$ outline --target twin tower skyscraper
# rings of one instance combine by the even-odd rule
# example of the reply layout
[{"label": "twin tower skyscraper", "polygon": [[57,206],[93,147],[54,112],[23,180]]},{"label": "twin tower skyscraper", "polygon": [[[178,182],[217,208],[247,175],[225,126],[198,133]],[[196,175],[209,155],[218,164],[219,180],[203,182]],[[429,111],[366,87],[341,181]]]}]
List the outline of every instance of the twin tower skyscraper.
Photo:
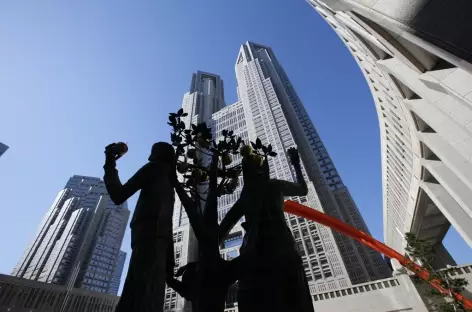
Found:
[{"label": "twin tower skyscraper", "polygon": [[[193,74],[189,92],[184,95],[182,107],[189,115],[185,120],[187,127],[192,123],[206,122],[213,132],[214,137],[219,138],[223,129],[231,130],[247,142],[260,138],[265,145],[270,143],[279,156],[269,159],[271,177],[289,181],[295,181],[295,173],[291,167],[286,152],[291,147],[298,147],[302,163],[302,169],[309,186],[309,195],[290,199],[324,212],[354,226],[364,232],[369,233],[366,225],[347,188],[344,184],[294,88],[271,48],[250,41],[241,46],[235,65],[237,84],[238,101],[231,105],[225,106],[223,82],[218,75],[202,72]],[[285,215],[298,246],[312,293],[336,290],[355,284],[388,277],[392,273],[381,255],[351,239],[332,231],[328,228],[292,215]],[[174,213],[174,239],[177,266],[181,266],[196,258],[195,243],[185,211],[177,198]],[[228,260],[238,256],[244,233],[243,227],[239,224],[234,227],[221,249],[222,256]],[[242,187],[242,178],[238,188],[233,194],[219,197],[218,214],[220,222],[239,197]],[[165,308],[174,311],[187,310],[186,302],[170,289],[167,289]],[[227,301],[227,308],[232,308],[235,301],[235,294],[229,293]],[[235,163],[240,162],[241,158],[234,158]]]}]

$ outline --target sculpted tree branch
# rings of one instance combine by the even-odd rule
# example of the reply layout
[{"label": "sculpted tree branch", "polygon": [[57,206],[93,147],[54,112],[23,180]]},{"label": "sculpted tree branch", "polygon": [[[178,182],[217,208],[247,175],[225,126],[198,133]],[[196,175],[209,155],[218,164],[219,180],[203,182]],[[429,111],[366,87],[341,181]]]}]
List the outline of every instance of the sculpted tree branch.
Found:
[{"label": "sculpted tree branch", "polygon": [[230,194],[236,189],[238,178],[241,172],[241,166],[226,167],[232,164],[232,155],[239,155],[239,148],[243,142],[241,138],[235,136],[233,132],[224,130],[222,133],[223,139],[217,143],[213,138],[213,134],[206,124],[192,125],[187,130],[182,118],[188,115],[181,110],[176,113],[169,114],[169,124],[174,128],[171,135],[172,143],[176,150],[175,162],[177,170],[180,174],[180,179],[175,173],[174,182],[176,191],[187,213],[189,220],[199,244],[199,262],[191,263],[179,269],[177,276],[183,275],[182,282],[172,279],[169,284],[182,295],[192,301],[192,307],[194,311],[216,312],[223,311],[226,292],[228,285],[224,278],[224,261],[220,258],[218,238],[218,197],[223,195]]}]

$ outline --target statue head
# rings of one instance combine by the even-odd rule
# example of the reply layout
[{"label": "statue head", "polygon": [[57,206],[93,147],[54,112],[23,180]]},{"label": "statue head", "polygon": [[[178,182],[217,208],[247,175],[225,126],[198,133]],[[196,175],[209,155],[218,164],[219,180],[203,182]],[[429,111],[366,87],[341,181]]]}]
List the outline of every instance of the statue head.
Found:
[{"label": "statue head", "polygon": [[154,144],[153,144],[151,152],[151,154],[148,159],[150,161],[156,161],[161,162],[167,164],[173,164],[174,161],[175,153],[173,146],[168,143],[164,142],[159,142]]},{"label": "statue head", "polygon": [[251,155],[243,158],[242,163],[243,177],[244,181],[244,185],[252,186],[256,186],[266,182],[270,179],[269,166],[267,157],[263,158],[260,156],[255,155]]}]

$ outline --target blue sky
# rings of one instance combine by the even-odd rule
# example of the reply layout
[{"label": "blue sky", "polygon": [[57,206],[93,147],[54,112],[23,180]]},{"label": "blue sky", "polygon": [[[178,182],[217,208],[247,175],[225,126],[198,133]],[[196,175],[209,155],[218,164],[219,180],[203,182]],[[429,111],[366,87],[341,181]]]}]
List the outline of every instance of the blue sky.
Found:
[{"label": "blue sky", "polygon": [[[379,131],[374,105],[369,91],[360,71],[345,47],[323,20],[302,0],[245,0],[157,1],[84,0],[80,1],[1,1],[0,7],[0,141],[11,147],[0,159],[0,272],[9,274],[32,238],[42,217],[70,176],[76,174],[102,177],[103,147],[114,141],[128,141],[130,151],[117,164],[123,181],[129,178],[147,159],[152,143],[169,139],[169,129],[166,123],[167,113],[179,109],[184,93],[188,91],[192,72],[200,70],[216,73],[224,79],[226,102],[231,104],[237,98],[234,65],[240,44],[248,40],[271,46],[292,81],[374,236],[382,240],[382,212]],[[472,251],[454,232],[447,237],[447,245],[459,263],[472,262]],[[128,229],[122,248],[129,252],[130,234]],[[128,203],[132,210],[136,201],[136,195]]]}]

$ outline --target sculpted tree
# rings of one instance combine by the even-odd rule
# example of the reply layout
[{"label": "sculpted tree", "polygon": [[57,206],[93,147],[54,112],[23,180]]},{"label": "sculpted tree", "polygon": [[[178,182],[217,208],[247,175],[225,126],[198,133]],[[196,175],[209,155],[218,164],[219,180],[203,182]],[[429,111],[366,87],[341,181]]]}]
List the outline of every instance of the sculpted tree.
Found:
[{"label": "sculpted tree", "polygon": [[211,129],[204,123],[193,125],[188,130],[183,120],[188,115],[182,109],[169,115],[169,124],[173,129],[171,140],[176,150],[176,167],[181,176],[179,180],[177,173],[174,178],[175,188],[187,213],[189,220],[199,244],[199,257],[197,262],[186,265],[177,272],[177,276],[182,276],[182,283],[174,279],[168,281],[169,286],[179,292],[182,296],[191,301],[193,311],[218,312],[224,310],[225,297],[228,289],[237,279],[236,270],[231,262],[224,261],[220,255],[220,244],[218,218],[218,197],[233,193],[237,188],[242,166],[233,164],[233,157],[240,154],[246,155],[254,151],[252,157],[255,162],[262,163],[264,156],[275,156],[271,146],[263,146],[259,139],[252,143],[253,147],[245,146],[241,137],[237,137],[233,131],[222,130],[222,139],[217,141],[213,136]]},{"label": "sculpted tree", "polygon": [[229,273],[229,266],[220,256],[218,240],[218,197],[223,195],[232,193],[236,188],[241,170],[240,166],[231,166],[233,155],[239,154],[239,148],[243,142],[241,138],[235,136],[232,131],[224,131],[222,140],[216,142],[211,132],[205,123],[197,125],[191,125],[191,129],[187,129],[182,119],[188,115],[182,109],[175,113],[171,113],[169,117],[169,124],[173,129],[171,140],[176,149],[176,167],[181,176],[180,180],[175,176],[175,189],[187,213],[189,220],[199,244],[199,254],[198,261],[181,268],[176,275],[183,275],[182,284],[172,280],[169,285],[193,303],[191,308],[195,311],[224,311],[224,301],[228,287],[233,283]]}]

